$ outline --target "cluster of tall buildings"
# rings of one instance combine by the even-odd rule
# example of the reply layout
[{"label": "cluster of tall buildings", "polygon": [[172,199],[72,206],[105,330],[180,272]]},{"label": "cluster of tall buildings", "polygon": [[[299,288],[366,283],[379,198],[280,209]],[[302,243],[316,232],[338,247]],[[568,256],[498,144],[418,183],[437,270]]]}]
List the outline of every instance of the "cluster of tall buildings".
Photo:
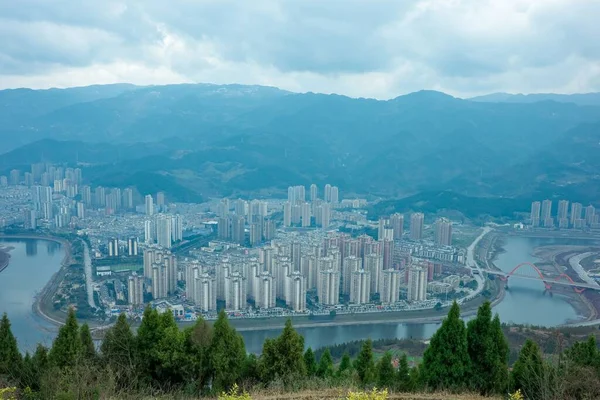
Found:
[{"label": "cluster of tall buildings", "polygon": [[249,202],[242,199],[235,200],[232,208],[229,199],[225,198],[220,201],[217,212],[218,218],[217,232],[220,239],[234,242],[244,246],[248,240],[250,245],[255,246],[265,241],[271,240],[275,235],[276,226],[275,222],[268,218],[268,211],[267,202],[259,200],[253,200]]},{"label": "cluster of tall buildings", "polygon": [[165,248],[171,248],[173,244],[183,239],[183,219],[181,215],[163,214],[154,214],[151,219],[147,219],[144,223],[144,240],[146,244],[156,244]]},{"label": "cluster of tall buildings", "polygon": [[82,170],[79,168],[65,168],[44,163],[31,164],[31,170],[23,172],[20,170],[14,169],[10,171],[9,176],[0,176],[0,187],[23,185],[31,187],[36,184],[43,186],[53,187],[54,191],[61,192],[66,191],[71,188],[82,183]]},{"label": "cluster of tall buildings", "polygon": [[[380,217],[378,227],[378,239],[402,240],[404,232],[404,214],[396,213],[389,216]],[[452,243],[452,224],[450,220],[446,218],[438,218],[434,225],[434,240],[437,245],[442,246],[450,246]],[[412,241],[419,241],[423,239],[424,229],[424,214],[419,212],[410,214],[409,239]]]},{"label": "cluster of tall buildings", "polygon": [[138,256],[138,239],[135,237],[131,237],[127,239],[126,245],[122,247],[118,239],[113,237],[108,240],[107,249],[107,257],[117,257],[124,256],[133,257]]},{"label": "cluster of tall buildings", "polygon": [[309,194],[309,199],[307,200],[304,186],[290,186],[288,189],[288,198],[283,207],[283,227],[295,226],[308,227],[315,226],[325,228],[330,227],[332,208],[336,208],[340,203],[338,187],[326,184],[324,188],[324,197],[320,198],[317,184],[311,184]]},{"label": "cluster of tall buildings", "polygon": [[277,299],[293,310],[301,312],[306,310],[306,291],[315,290],[319,304],[333,306],[345,301],[354,304],[367,304],[373,301],[374,295],[378,294],[381,301],[386,304],[399,302],[401,290],[406,290],[408,301],[421,301],[426,299],[427,283],[433,279],[433,264],[412,260],[409,255],[397,256],[394,251],[394,238],[376,240],[366,235],[355,238],[341,233],[330,233],[322,241],[302,240],[292,235],[291,240],[273,240],[270,245],[259,248],[257,255],[226,255],[217,262],[209,263],[194,261],[185,266],[186,297],[204,312],[216,310],[217,301],[224,302],[226,309],[232,311],[245,310],[249,303],[262,310],[276,307]]},{"label": "cluster of tall buildings", "polygon": [[128,295],[129,303],[135,306],[143,304],[144,294],[151,293],[153,299],[160,299],[175,294],[175,290],[177,286],[178,275],[177,262],[176,256],[169,251],[158,246],[152,246],[144,249],[143,254],[143,275],[134,274],[128,278]]},{"label": "cluster of tall buildings", "polygon": [[587,228],[600,229],[600,215],[597,214],[594,206],[590,205],[584,208],[581,203],[575,202],[570,204],[568,200],[560,200],[557,205],[556,215],[553,212],[553,201],[548,199],[541,202],[537,201],[532,202],[530,216],[530,222],[533,227],[558,228],[564,229],[568,228],[583,229]]}]

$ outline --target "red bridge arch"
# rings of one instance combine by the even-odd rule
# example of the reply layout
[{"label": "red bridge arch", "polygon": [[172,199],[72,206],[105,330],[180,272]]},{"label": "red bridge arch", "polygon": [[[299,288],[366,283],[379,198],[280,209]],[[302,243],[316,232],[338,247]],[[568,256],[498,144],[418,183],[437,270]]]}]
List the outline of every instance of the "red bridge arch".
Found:
[{"label": "red bridge arch", "polygon": [[[510,271],[507,275],[502,278],[504,280],[508,280],[509,277],[514,275],[520,269],[527,266],[532,268],[536,272],[540,279],[544,282],[546,289],[551,289],[551,283],[547,282],[545,277],[541,271],[535,264],[528,262],[524,262],[519,264]],[[562,273],[555,279],[558,280],[564,279],[572,284],[576,285],[577,283],[573,281],[571,277],[564,273]],[[572,287],[576,293],[581,293],[586,289],[575,286]],[[519,277],[518,273],[516,276]]]}]

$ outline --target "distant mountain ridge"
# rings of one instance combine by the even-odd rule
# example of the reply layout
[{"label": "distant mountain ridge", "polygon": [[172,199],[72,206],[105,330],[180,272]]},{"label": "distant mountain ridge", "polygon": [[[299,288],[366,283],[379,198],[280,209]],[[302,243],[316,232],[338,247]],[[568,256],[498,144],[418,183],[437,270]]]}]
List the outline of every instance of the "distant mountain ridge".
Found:
[{"label": "distant mountain ridge", "polygon": [[314,93],[294,93],[271,87],[236,85],[183,84],[145,87],[118,86],[66,89],[55,91],[0,91],[0,102],[5,108],[0,114],[6,121],[0,128],[0,173],[6,173],[10,168],[41,161],[85,165],[85,176],[93,182],[105,185],[149,185],[141,180],[157,180],[177,193],[174,197],[192,199],[196,196],[280,192],[290,184],[335,183],[346,193],[401,197],[421,192],[450,191],[471,197],[504,196],[524,198],[564,193],[581,197],[581,201],[600,198],[600,186],[595,184],[600,170],[593,144],[599,130],[600,106],[584,105],[541,97],[539,101],[515,101],[465,100],[439,92],[424,90],[385,101]]},{"label": "distant mountain ridge", "polygon": [[600,106],[600,93],[567,94],[540,93],[536,94],[512,94],[499,92],[470,98],[468,100],[480,102],[499,102],[522,103],[530,103],[544,101],[554,101],[564,103],[572,103],[584,106]]}]

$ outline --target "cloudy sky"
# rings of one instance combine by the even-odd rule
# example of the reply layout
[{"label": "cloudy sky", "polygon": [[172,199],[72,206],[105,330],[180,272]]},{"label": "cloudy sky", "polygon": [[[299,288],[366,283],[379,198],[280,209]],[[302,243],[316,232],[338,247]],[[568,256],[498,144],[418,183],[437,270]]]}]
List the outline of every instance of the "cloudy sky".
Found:
[{"label": "cloudy sky", "polygon": [[143,0],[133,1],[91,0],[0,0],[0,88],[28,87],[43,88],[121,82],[156,84],[188,82],[233,83],[271,85],[294,91],[314,91],[385,99],[420,89],[436,89],[459,96],[466,96],[501,91],[517,93],[548,92],[566,93],[600,91],[600,0],[325,0]]}]

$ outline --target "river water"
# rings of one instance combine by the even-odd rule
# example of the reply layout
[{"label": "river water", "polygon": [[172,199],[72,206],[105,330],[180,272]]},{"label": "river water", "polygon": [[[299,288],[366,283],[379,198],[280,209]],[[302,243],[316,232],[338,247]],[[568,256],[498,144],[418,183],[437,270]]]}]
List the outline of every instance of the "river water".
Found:
[{"label": "river water", "polygon": [[[33,314],[31,307],[36,293],[40,291],[50,278],[60,267],[65,252],[58,243],[39,240],[16,240],[12,241],[0,240],[1,245],[13,247],[10,264],[0,275],[0,312],[7,312],[11,320],[14,332],[22,349],[33,349],[37,342],[50,343],[56,329]],[[510,283],[510,288],[503,300],[495,309],[503,321],[508,322],[549,326],[555,326],[578,318],[577,312],[565,299],[558,295],[550,296],[544,292],[544,283],[512,277]],[[399,338],[429,338],[440,325],[435,323],[425,324],[380,323],[376,324],[348,326],[328,326],[297,329],[305,338],[306,345],[315,348],[368,338],[376,339]],[[565,239],[541,239],[508,236],[505,241],[504,252],[498,255],[494,265],[508,272],[518,264],[527,261],[532,262],[539,261],[531,255],[536,246],[559,244],[570,245],[587,244],[591,242]],[[248,351],[259,353],[265,338],[277,337],[281,330],[248,331],[242,332]]]}]

